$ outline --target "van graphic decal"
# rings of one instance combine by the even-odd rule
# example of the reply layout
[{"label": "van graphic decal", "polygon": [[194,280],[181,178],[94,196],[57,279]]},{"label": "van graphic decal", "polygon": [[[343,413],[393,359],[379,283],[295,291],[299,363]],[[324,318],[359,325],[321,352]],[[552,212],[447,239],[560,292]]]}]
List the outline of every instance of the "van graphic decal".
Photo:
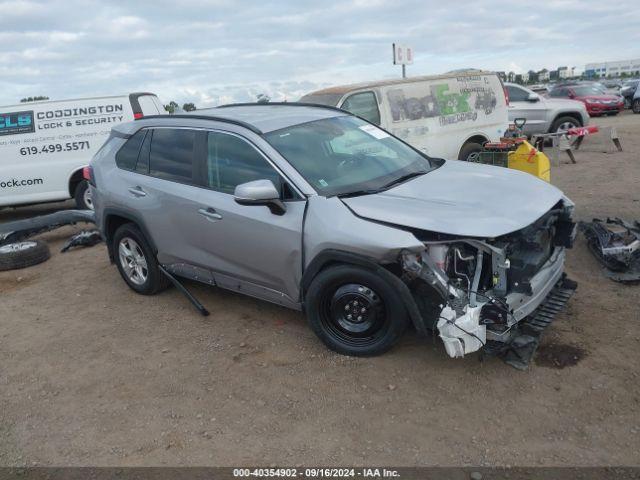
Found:
[{"label": "van graphic decal", "polygon": [[34,118],[34,111],[22,111],[20,112],[0,113],[0,136],[7,135],[33,133],[35,131]]},{"label": "van graphic decal", "polygon": [[454,83],[453,90],[451,83],[434,84],[429,87],[429,94],[424,96],[409,96],[406,90],[411,90],[405,86],[391,90],[387,94],[393,122],[416,120],[439,117],[439,124],[443,126],[460,122],[475,121],[480,111],[489,116],[497,106],[496,96],[492,88],[475,81],[464,81],[456,80],[458,89]]}]

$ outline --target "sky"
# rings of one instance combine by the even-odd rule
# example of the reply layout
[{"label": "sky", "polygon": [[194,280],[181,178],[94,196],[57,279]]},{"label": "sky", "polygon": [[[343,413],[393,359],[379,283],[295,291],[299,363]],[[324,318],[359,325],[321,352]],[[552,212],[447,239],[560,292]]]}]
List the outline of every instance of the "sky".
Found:
[{"label": "sky", "polygon": [[59,99],[148,91],[156,93],[162,101],[193,102],[200,108],[238,101],[254,101],[259,93],[268,95],[274,100],[297,100],[301,95],[326,86],[397,77],[401,74],[400,67],[392,64],[392,42],[413,46],[415,63],[407,67],[408,75],[436,74],[459,68],[476,68],[519,72],[574,65],[580,71],[587,62],[622,60],[640,57],[640,4],[635,0],[619,0],[611,4],[602,0],[538,0],[533,2],[430,0],[326,0],[322,1],[144,0],[115,1],[71,0],[0,0],[0,105],[16,104],[23,97],[41,95]]}]

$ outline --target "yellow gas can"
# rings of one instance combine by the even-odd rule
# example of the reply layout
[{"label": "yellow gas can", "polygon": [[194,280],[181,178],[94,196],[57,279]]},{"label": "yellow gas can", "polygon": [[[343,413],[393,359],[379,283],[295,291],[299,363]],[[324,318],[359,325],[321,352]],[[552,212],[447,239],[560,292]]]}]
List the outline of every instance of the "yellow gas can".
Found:
[{"label": "yellow gas can", "polygon": [[520,170],[531,174],[550,183],[550,163],[549,159],[544,153],[539,151],[527,141],[522,141],[517,149],[508,153],[508,168]]}]

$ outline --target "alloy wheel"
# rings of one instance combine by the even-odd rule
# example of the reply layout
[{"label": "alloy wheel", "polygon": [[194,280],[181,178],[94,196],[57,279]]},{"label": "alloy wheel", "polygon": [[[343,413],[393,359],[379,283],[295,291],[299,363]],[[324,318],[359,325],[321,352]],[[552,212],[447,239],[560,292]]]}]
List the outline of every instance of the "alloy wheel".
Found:
[{"label": "alloy wheel", "polygon": [[119,260],[123,270],[128,279],[135,285],[143,285],[147,281],[149,274],[148,265],[142,249],[136,241],[129,237],[124,237],[119,241],[118,252]]}]

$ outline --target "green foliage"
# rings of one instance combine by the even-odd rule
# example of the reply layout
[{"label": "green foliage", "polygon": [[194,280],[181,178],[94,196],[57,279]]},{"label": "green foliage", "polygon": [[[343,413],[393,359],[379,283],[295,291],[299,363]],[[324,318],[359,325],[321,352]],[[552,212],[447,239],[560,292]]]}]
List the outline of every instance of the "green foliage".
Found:
[{"label": "green foliage", "polygon": [[20,100],[21,103],[25,103],[44,100],[49,100],[49,97],[47,96],[35,96],[33,97],[27,97]]},{"label": "green foliage", "polygon": [[171,114],[175,113],[176,108],[180,107],[179,106],[175,101],[170,101],[169,104],[164,106],[164,108],[167,112]]},{"label": "green foliage", "polygon": [[194,103],[184,103],[182,109],[187,112],[194,111],[196,110],[196,107]]}]

